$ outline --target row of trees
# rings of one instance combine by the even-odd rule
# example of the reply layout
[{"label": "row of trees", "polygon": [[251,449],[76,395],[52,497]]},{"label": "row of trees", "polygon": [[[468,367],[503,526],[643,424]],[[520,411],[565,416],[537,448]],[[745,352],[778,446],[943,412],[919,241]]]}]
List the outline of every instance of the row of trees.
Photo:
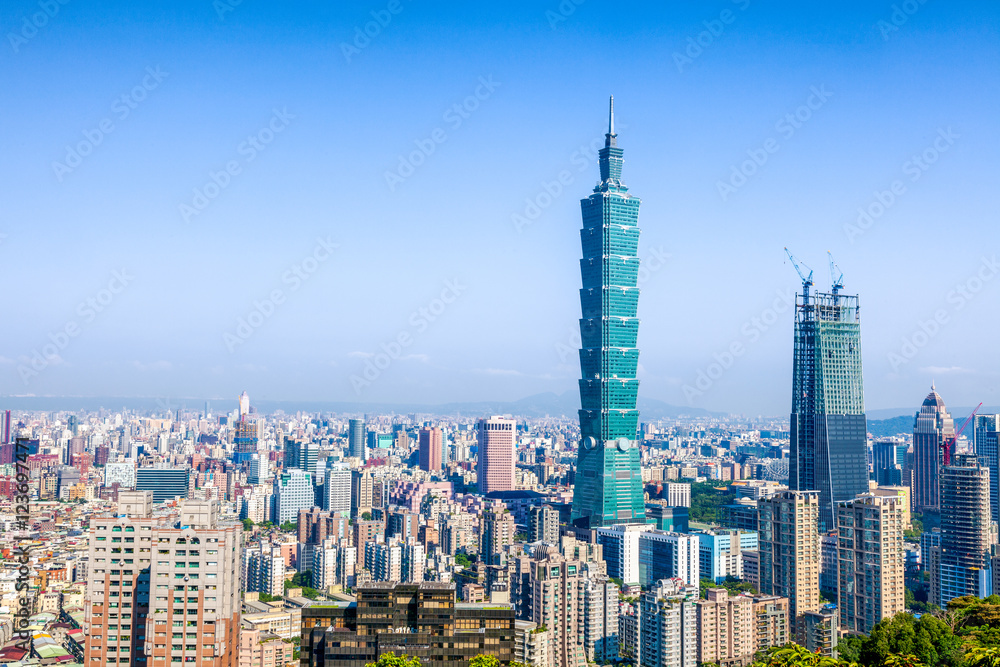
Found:
[{"label": "row of trees", "polygon": [[983,599],[968,597],[957,598],[948,603],[947,609],[919,615],[903,613],[879,622],[868,636],[848,636],[837,646],[838,660],[811,653],[797,644],[773,648],[755,662],[753,667],[1000,667],[1000,596],[994,595]]}]

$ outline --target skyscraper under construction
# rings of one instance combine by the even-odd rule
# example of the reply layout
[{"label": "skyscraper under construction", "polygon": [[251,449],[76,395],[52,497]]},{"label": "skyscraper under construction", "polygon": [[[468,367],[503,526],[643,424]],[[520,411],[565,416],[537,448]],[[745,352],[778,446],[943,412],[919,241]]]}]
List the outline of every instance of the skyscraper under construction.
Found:
[{"label": "skyscraper under construction", "polygon": [[637,277],[640,260],[637,254],[639,231],[637,224],[640,201],[620,182],[624,151],[617,147],[612,97],[605,147],[599,151],[600,181],[590,196],[581,201],[583,224],[582,230],[581,349],[580,411],[581,439],[578,457],[572,511],[573,524],[584,527],[597,527],[616,524],[646,523],[640,466],[640,455],[636,442],[638,421],[636,372],[639,352],[636,343],[639,321],[636,316],[639,292]]},{"label": "skyscraper under construction", "polygon": [[858,295],[840,295],[841,279],[835,278],[830,293],[811,292],[812,272],[807,276],[800,271],[803,281],[803,292],[796,296],[793,367],[792,408],[790,419],[790,442],[789,485],[792,490],[815,490],[819,492],[819,530],[824,532],[835,528],[834,503],[840,500],[849,500],[868,490],[867,427],[864,408],[860,332],[860,309]]}]

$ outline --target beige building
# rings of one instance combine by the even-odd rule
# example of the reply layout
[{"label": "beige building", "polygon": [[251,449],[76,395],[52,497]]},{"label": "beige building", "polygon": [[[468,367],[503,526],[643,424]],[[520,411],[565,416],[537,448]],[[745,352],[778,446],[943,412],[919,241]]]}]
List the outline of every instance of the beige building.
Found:
[{"label": "beige building", "polygon": [[725,588],[713,588],[706,592],[706,599],[697,600],[698,663],[714,663],[721,667],[742,666],[749,664],[753,658],[755,645],[755,626],[753,598],[746,596],[730,596]]},{"label": "beige building", "polygon": [[294,646],[290,641],[266,632],[262,632],[250,625],[244,624],[240,633],[239,667],[281,667],[298,661],[293,659]]},{"label": "beige building", "polygon": [[[238,639],[240,615],[238,557],[242,528],[239,524],[218,525],[215,501],[184,501],[176,517],[152,517],[152,493],[148,491],[120,491],[118,511],[114,515],[92,518],[84,628],[87,638],[84,650],[84,664],[126,663],[135,667],[166,667],[167,662],[195,662],[201,667],[236,667],[238,660]],[[147,569],[149,578],[139,577]]]},{"label": "beige building", "polygon": [[788,490],[758,500],[759,524],[759,576],[761,593],[788,598],[792,633],[800,632],[800,616],[806,612],[817,611],[820,606],[819,583],[820,559],[820,540],[818,531],[819,491],[794,491]]},{"label": "beige building", "polygon": [[534,622],[518,620],[515,623],[515,637],[514,660],[530,667],[551,667],[551,641],[550,632],[545,628]]},{"label": "beige building", "polygon": [[774,646],[783,646],[791,640],[788,599],[783,597],[768,595],[753,596],[754,629],[754,652]]},{"label": "beige building", "polygon": [[868,634],[878,622],[905,610],[905,557],[903,541],[905,499],[897,495],[885,496],[870,493],[860,495],[854,500],[837,502],[837,516],[839,555],[838,562],[838,594],[839,624],[842,630]]}]

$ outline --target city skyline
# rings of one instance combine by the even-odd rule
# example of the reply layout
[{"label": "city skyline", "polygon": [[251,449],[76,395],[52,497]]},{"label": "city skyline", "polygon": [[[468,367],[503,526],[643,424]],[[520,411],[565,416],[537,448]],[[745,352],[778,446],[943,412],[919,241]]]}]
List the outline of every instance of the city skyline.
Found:
[{"label": "city skyline", "polygon": [[[211,5],[185,4],[166,10],[135,10],[134,21],[84,7],[64,8],[29,38],[8,39],[0,69],[21,95],[10,104],[11,124],[24,130],[3,140],[10,207],[0,219],[7,282],[23,287],[6,300],[19,323],[0,352],[0,395],[229,396],[234,386],[265,398],[411,403],[518,399],[535,393],[572,391],[577,373],[573,258],[577,193],[586,193],[602,137],[594,129],[608,94],[616,94],[636,177],[631,185],[647,197],[640,368],[645,395],[679,406],[776,415],[786,412],[795,277],[780,251],[787,244],[823,278],[827,249],[845,270],[845,289],[866,295],[865,372],[870,409],[913,406],[916,388],[953,379],[948,400],[956,405],[997,404],[996,367],[986,354],[996,267],[991,249],[968,240],[987,237],[995,199],[989,180],[997,74],[985,65],[998,49],[996,12],[984,7],[924,5],[902,25],[892,24],[891,7],[814,8],[803,16],[741,2],[718,7],[647,8],[642,23],[607,26],[599,4],[580,5],[564,16],[557,5],[423,9],[408,4],[360,48],[354,32],[383,7],[340,12],[317,8],[282,14],[243,3],[219,14]],[[531,332],[476,325],[515,296]],[[35,5],[16,2],[0,11],[0,23],[15,36]],[[367,362],[398,345],[398,355],[366,376]],[[962,220],[962,233],[930,236],[950,220]],[[67,156],[91,137],[78,166]],[[782,41],[761,42],[759,34],[781,29]],[[58,356],[30,363],[49,344]],[[614,70],[613,86],[591,72]],[[878,212],[868,224],[857,209]],[[458,60],[475,43],[475,57]],[[333,196],[342,187],[358,196]]]}]

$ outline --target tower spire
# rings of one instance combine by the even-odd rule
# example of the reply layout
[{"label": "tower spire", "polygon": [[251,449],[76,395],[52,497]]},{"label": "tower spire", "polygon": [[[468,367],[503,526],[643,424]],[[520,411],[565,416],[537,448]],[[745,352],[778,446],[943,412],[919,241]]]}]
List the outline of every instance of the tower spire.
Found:
[{"label": "tower spire", "polygon": [[609,109],[609,127],[608,132],[606,135],[606,142],[605,147],[613,147],[617,146],[615,129],[614,124],[614,100],[613,95],[610,96]]}]

